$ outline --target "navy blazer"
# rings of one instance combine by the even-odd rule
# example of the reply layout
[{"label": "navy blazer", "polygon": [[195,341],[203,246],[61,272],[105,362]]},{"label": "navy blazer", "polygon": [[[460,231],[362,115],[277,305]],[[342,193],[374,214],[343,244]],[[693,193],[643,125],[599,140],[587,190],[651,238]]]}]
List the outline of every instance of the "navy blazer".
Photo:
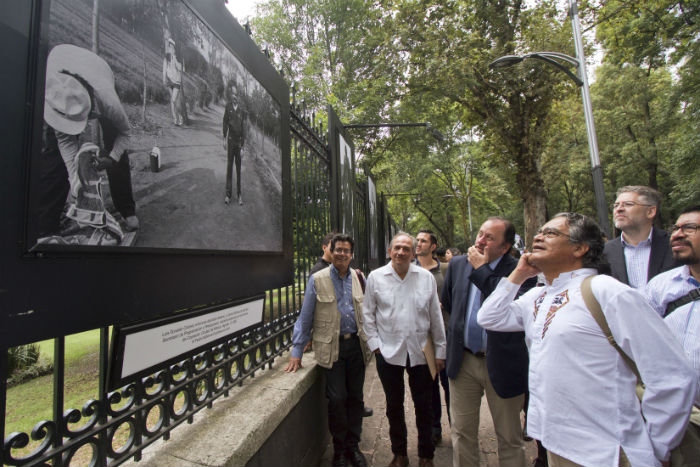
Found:
[{"label": "navy blazer", "polygon": [[[517,262],[511,255],[505,254],[495,269],[491,270],[487,263],[475,270],[468,261],[466,255],[455,257],[450,261],[443,287],[441,299],[444,311],[450,313],[447,341],[447,351],[446,368],[448,377],[452,379],[456,378],[461,367],[465,350],[464,339],[464,330],[471,282],[480,290],[482,303],[496,287],[501,278],[506,277],[515,269]],[[487,348],[486,357],[489,376],[495,391],[502,398],[515,397],[527,391],[528,353],[524,338],[524,332],[500,332],[487,330]],[[521,286],[518,296],[536,284],[536,278],[531,278]]]},{"label": "navy blazer", "polygon": [[[651,245],[651,250],[646,281],[648,281],[659,273],[664,272],[677,266],[673,257],[667,232],[656,228],[652,228]],[[620,235],[614,239],[606,242],[604,249],[605,254],[611,270],[610,275],[622,282],[629,285],[629,282],[623,248]]]}]

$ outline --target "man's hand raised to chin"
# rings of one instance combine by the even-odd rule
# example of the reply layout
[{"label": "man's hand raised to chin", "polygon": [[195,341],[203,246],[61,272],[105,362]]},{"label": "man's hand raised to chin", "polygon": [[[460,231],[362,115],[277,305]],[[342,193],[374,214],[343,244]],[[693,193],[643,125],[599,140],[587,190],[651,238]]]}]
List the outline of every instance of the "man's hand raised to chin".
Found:
[{"label": "man's hand raised to chin", "polygon": [[484,251],[482,254],[476,246],[471,246],[467,252],[468,260],[474,269],[477,269],[487,263],[488,253],[489,246],[484,247]]}]

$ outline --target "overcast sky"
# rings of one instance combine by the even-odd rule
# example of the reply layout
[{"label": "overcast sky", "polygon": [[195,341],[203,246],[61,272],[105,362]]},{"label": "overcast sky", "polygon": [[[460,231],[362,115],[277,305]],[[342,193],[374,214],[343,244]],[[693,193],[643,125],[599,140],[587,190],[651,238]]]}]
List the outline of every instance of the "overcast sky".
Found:
[{"label": "overcast sky", "polygon": [[254,14],[254,8],[255,4],[260,3],[261,0],[228,0],[228,2],[226,5],[227,8],[239,22],[240,24],[244,24],[246,22],[246,18]]}]

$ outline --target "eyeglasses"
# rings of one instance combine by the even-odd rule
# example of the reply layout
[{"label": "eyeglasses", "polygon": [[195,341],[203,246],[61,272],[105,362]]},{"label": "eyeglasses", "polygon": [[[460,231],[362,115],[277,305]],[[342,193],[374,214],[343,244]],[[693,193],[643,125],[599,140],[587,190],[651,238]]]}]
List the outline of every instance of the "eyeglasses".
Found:
[{"label": "eyeglasses", "polygon": [[351,250],[349,249],[340,248],[336,248],[332,251],[336,254],[344,254],[348,255],[351,254]]},{"label": "eyeglasses", "polygon": [[622,202],[616,202],[610,205],[611,210],[615,210],[619,208],[619,207],[623,207],[627,209],[631,208],[636,205],[643,206],[652,207],[653,205],[646,204],[629,201],[626,201]]},{"label": "eyeglasses", "polygon": [[555,238],[560,236],[564,236],[568,238],[571,236],[562,232],[557,229],[551,228],[541,228],[536,231],[536,235],[541,235],[547,238]]},{"label": "eyeglasses", "polygon": [[685,224],[681,225],[673,225],[667,229],[669,234],[673,234],[680,229],[685,235],[692,235],[696,233],[700,227],[700,225],[696,224]]}]

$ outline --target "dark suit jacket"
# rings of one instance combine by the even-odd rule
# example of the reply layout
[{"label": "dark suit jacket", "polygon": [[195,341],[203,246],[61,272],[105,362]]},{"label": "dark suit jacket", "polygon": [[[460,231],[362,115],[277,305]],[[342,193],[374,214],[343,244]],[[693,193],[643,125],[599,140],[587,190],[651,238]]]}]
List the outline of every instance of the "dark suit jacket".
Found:
[{"label": "dark suit jacket", "polygon": [[[481,292],[482,303],[496,287],[501,278],[509,275],[518,263],[511,255],[505,254],[493,272],[487,263],[474,271],[465,254],[451,259],[446,275],[441,298],[444,311],[450,313],[449,325],[447,337],[447,376],[452,379],[456,378],[462,364],[464,353],[464,332],[470,285],[472,281]],[[496,393],[503,398],[515,397],[527,391],[528,353],[524,338],[524,332],[499,332],[487,330],[487,346],[486,359],[490,379]],[[518,293],[519,295],[536,284],[536,278],[532,278],[523,285]]]},{"label": "dark suit jacket", "polygon": [[[647,277],[647,283],[653,276],[677,266],[672,256],[668,235],[666,231],[652,228],[651,247],[651,251]],[[622,243],[620,235],[614,239],[607,242],[604,248],[604,252],[610,265],[611,270],[610,275],[625,284],[629,283]]]}]

